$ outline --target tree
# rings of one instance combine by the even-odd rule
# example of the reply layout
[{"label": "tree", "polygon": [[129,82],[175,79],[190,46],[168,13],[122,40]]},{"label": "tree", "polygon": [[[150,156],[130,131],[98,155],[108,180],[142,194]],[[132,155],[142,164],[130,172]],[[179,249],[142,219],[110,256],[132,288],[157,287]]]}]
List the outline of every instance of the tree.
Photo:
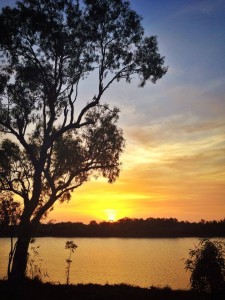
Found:
[{"label": "tree", "polygon": [[7,272],[8,278],[10,275],[10,273],[12,261],[16,245],[16,243],[14,246],[13,235],[13,230],[14,226],[18,224],[20,220],[21,210],[21,204],[18,202],[14,201],[13,196],[12,198],[12,193],[8,192],[4,192],[0,194],[0,226],[9,228],[10,234],[10,247],[8,263]]},{"label": "tree", "polygon": [[193,289],[200,292],[209,292],[213,294],[217,293],[221,293],[224,288],[225,282],[225,269],[224,244],[219,241],[212,241],[208,239],[201,239],[199,245],[194,248],[196,249],[190,250],[189,254],[190,258],[185,261],[186,269],[191,272],[190,282]]},{"label": "tree", "polygon": [[[17,244],[12,267],[11,279],[22,279],[25,275],[29,242],[41,219],[53,206],[56,201],[68,201],[73,190],[77,188],[93,176],[102,175],[111,183],[119,176],[120,164],[119,157],[124,147],[123,131],[117,127],[119,110],[100,103],[105,91],[115,82],[123,79],[129,83],[133,77],[139,77],[139,86],[143,87],[147,81],[155,82],[165,74],[168,69],[164,65],[164,59],[158,52],[156,36],[145,37],[140,18],[130,7],[129,2],[120,0],[85,0],[80,2],[73,0],[20,0],[15,8],[4,7],[0,16],[0,51],[1,55],[0,78],[0,131],[8,136],[3,141],[1,147],[0,172],[0,191],[10,191],[22,198],[23,206]],[[91,98],[84,103],[80,101],[79,86],[81,81],[88,78],[92,72],[95,76],[96,87]]]},{"label": "tree", "polygon": [[67,265],[66,268],[66,284],[68,285],[70,281],[70,267],[72,262],[71,257],[74,252],[77,248],[78,246],[72,241],[66,241],[65,248],[69,250],[69,255],[67,259],[66,260]]}]

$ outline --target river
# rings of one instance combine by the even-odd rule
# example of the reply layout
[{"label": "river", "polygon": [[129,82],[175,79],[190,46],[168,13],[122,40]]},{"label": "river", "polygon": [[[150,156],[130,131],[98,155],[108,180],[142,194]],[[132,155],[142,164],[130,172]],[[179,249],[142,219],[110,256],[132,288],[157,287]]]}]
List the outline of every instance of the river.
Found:
[{"label": "river", "polygon": [[[184,259],[188,258],[189,249],[198,244],[199,240],[196,238],[133,238],[62,238],[45,237],[41,238],[37,238],[34,244],[30,244],[39,252],[35,257],[31,248],[29,251],[33,260],[33,265],[37,265],[41,267],[43,273],[47,272],[48,276],[44,281],[65,283],[66,279],[66,260],[69,255],[69,251],[65,249],[65,241],[72,240],[76,243],[78,247],[71,257],[70,283],[84,283],[113,284],[126,283],[132,285],[144,287],[156,286],[161,287],[168,286],[174,289],[188,289],[190,274],[184,270]],[[7,263],[10,244],[9,238],[0,238],[0,278],[6,276]]]}]

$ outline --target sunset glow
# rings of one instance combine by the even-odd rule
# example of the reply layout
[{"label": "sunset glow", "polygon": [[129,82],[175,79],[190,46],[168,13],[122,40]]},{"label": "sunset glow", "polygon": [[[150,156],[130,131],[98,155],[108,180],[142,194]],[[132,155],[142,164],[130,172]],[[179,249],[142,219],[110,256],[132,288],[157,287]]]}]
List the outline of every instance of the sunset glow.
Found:
[{"label": "sunset glow", "polygon": [[127,137],[127,146],[122,157],[123,166],[120,177],[115,184],[108,184],[106,180],[101,178],[87,183],[74,193],[71,203],[58,206],[56,219],[84,220],[88,222],[92,219],[99,221],[106,220],[115,220],[126,217],[146,218],[151,217],[173,217],[182,220],[198,221],[202,218],[208,220],[224,218],[224,202],[225,196],[224,181],[225,175],[224,164],[220,163],[224,160],[224,150],[223,146],[224,134],[224,125],[221,120],[205,124],[205,120],[191,119],[187,120],[180,117],[165,120],[147,128],[140,126],[139,131],[130,127],[125,130]]},{"label": "sunset glow", "polygon": [[117,211],[113,209],[110,209],[105,211],[108,221],[112,222],[116,220],[117,218],[116,219],[117,213]]}]

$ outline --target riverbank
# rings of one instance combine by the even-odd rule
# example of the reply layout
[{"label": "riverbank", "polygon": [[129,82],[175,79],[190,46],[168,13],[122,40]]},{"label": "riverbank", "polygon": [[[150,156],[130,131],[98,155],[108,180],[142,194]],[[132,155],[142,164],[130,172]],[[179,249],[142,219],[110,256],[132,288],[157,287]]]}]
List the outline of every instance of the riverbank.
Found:
[{"label": "riverbank", "polygon": [[[123,284],[117,285],[102,285],[92,284],[80,285],[82,284],[74,285],[63,285],[59,284],[43,283],[36,281],[29,280],[22,283],[13,284],[3,280],[0,280],[0,299],[5,300],[60,300],[64,299],[69,300],[182,300],[206,300],[213,299],[207,294],[201,294],[188,290],[173,290],[167,287],[163,288],[149,287],[151,288],[141,288]],[[215,298],[217,299],[224,299],[223,298]]]}]

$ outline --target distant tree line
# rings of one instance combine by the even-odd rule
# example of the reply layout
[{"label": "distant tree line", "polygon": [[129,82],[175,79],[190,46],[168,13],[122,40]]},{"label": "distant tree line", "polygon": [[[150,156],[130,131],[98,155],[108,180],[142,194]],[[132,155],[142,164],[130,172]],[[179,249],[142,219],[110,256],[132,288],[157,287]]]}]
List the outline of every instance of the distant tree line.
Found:
[{"label": "distant tree line", "polygon": [[[175,218],[149,218],[145,219],[129,218],[124,218],[114,222],[108,222],[104,221],[99,223],[92,221],[88,224],[84,224],[80,222],[73,223],[71,222],[56,223],[40,224],[36,236],[43,237],[41,236],[74,237],[139,237],[137,238],[145,237],[149,238],[154,237],[225,237],[225,220],[215,221],[208,221],[202,220],[198,222],[179,221]],[[10,236],[12,230],[12,226],[0,226],[0,236],[3,237]],[[13,229],[14,235],[17,236],[18,230],[18,226],[14,224]]]}]

